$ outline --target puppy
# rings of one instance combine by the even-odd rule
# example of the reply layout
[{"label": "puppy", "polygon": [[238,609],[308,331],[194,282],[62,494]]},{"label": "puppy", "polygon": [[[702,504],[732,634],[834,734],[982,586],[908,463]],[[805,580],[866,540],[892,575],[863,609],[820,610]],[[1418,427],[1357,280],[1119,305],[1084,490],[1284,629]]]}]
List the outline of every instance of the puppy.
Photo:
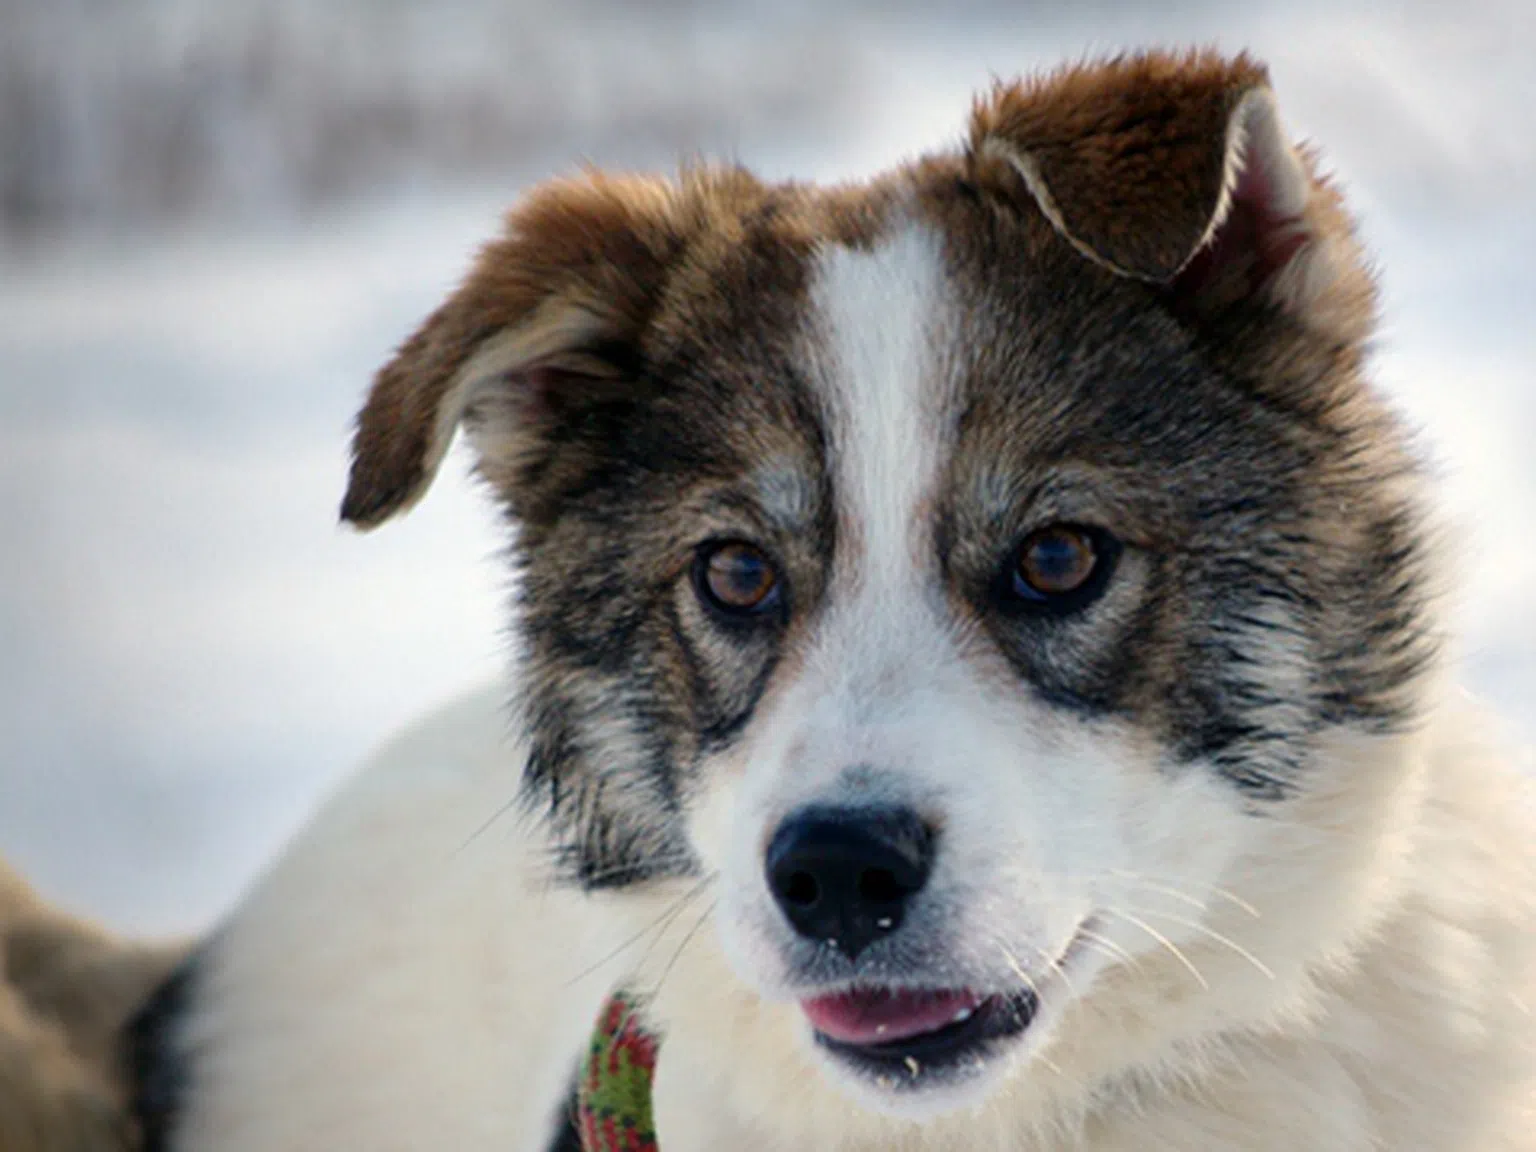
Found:
[{"label": "puppy", "polygon": [[1366,371],[1376,292],[1338,193],[1286,136],[1261,65],[1202,52],[1129,56],[996,88],[976,101],[964,143],[853,186],[769,185],[738,169],[696,169],[674,180],[589,173],[532,190],[454,292],[380,373],[359,419],[343,519],[371,529],[412,506],[461,428],[514,531],[513,676],[409,730],[340,792],[139,1024],[139,1077],[178,1089],[145,1110],[155,1147],[182,1151],[546,1149],[556,1138],[578,1058],[610,992],[626,988],[661,1047],[652,1105],[663,1152],[1271,1150],[1477,1152],[1534,1150],[1532,808],[1476,711],[1446,679],[1444,588],[1463,556],[1435,524],[1434,491],[1407,432]]}]

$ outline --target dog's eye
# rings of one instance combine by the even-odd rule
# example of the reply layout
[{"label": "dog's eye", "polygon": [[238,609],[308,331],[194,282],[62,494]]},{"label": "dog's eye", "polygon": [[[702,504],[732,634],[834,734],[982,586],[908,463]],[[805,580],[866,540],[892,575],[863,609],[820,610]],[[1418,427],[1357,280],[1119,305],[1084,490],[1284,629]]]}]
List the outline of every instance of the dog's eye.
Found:
[{"label": "dog's eye", "polygon": [[1020,545],[1010,569],[1010,593],[1015,600],[1063,611],[1083,607],[1103,589],[1116,551],[1115,540],[1101,530],[1069,524],[1055,524],[1033,531]]},{"label": "dog's eye", "polygon": [[780,597],[780,581],[772,560],[760,549],[743,542],[715,542],[700,548],[694,567],[694,581],[697,592],[708,606],[729,616],[744,617],[762,613],[776,606]]}]

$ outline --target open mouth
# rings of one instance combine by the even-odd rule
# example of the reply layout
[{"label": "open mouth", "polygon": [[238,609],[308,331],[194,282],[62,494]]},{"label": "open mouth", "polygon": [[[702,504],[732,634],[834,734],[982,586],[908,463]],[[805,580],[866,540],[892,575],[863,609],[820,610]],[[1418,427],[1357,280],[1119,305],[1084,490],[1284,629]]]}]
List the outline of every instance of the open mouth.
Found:
[{"label": "open mouth", "polygon": [[987,995],[966,989],[899,989],[880,987],[857,987],[843,992],[801,1001],[801,1006],[813,1028],[819,1044],[835,1054],[881,1075],[900,1073],[914,1079],[925,1070],[937,1070],[984,1058],[996,1042],[1022,1033],[1034,1018],[1039,1002],[1032,991]]}]

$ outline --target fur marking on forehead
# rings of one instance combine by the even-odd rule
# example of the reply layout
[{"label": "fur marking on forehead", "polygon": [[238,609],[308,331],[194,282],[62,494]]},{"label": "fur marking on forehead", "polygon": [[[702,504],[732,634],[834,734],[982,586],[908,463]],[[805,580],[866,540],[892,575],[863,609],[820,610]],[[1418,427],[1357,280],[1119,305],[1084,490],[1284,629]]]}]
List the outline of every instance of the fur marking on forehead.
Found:
[{"label": "fur marking on forehead", "polygon": [[843,560],[857,565],[861,583],[914,571],[927,551],[920,510],[931,502],[942,461],[945,421],[952,389],[946,375],[941,343],[953,325],[948,322],[949,294],[940,237],[926,226],[909,222],[866,251],[831,246],[822,253],[811,294],[814,378],[830,412],[831,469],[839,514],[852,553]]}]

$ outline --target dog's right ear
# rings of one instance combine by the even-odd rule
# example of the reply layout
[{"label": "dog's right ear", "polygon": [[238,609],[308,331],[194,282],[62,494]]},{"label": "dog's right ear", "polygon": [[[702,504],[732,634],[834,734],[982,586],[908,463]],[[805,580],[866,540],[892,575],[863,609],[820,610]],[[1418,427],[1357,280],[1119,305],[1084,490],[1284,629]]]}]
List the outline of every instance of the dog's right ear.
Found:
[{"label": "dog's right ear", "polygon": [[1116,275],[1157,285],[1188,315],[1217,310],[1236,301],[1259,301],[1350,342],[1363,340],[1375,315],[1370,278],[1338,195],[1314,173],[1314,164],[1291,141],[1283,126],[1265,67],[1243,54],[1229,59],[1211,51],[1172,53],[1154,51],[1068,68],[1031,81],[999,85],[976,105],[971,127],[970,163],[978,175],[1006,166],[1023,184],[1043,217],[1081,255]]},{"label": "dog's right ear", "polygon": [[511,442],[536,435],[552,390],[584,387],[623,375],[623,350],[640,335],[650,316],[666,270],[684,242],[675,186],[663,180],[593,174],[540,186],[509,214],[503,236],[484,247],[463,285],[429,317],[377,376],[356,425],[349,483],[341,508],[341,519],[366,530],[410,508],[429,486],[461,422],[483,405],[512,420]]}]

